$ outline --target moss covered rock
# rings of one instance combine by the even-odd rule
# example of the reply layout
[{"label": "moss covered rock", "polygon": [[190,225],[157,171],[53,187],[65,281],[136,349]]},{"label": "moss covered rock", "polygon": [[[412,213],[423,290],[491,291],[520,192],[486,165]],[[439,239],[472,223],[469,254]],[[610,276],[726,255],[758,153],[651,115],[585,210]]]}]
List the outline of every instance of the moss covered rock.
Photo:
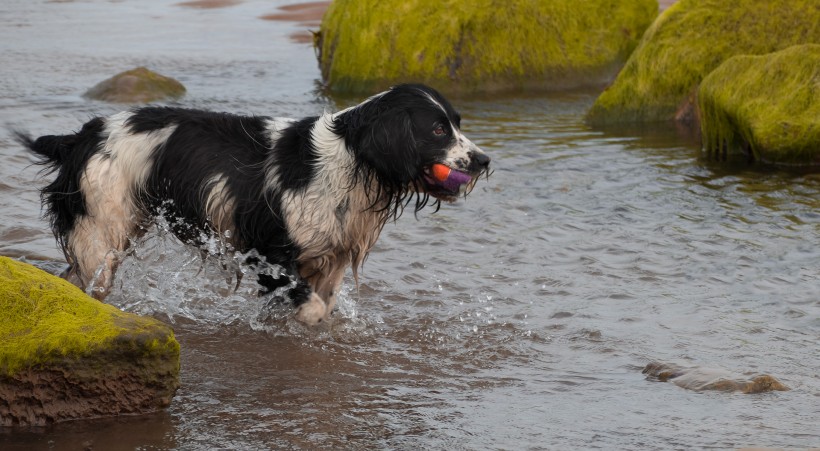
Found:
[{"label": "moss covered rock", "polygon": [[334,0],[324,16],[317,45],[323,79],[331,90],[338,93],[371,93],[400,82],[424,82],[447,92],[484,92],[531,89],[557,89],[607,83],[617,72],[658,12],[657,0],[547,0],[446,0],[435,2],[420,0]]},{"label": "moss covered rock", "polygon": [[29,265],[0,256],[0,426],[41,425],[72,419],[150,412],[168,406],[178,386],[179,360],[179,345],[169,327],[156,320],[127,313],[92,299],[72,284]]},{"label": "moss covered rock", "polygon": [[144,67],[140,67],[120,73],[99,83],[87,91],[83,96],[90,99],[118,103],[145,103],[179,98],[186,93],[185,87],[174,79],[160,75]]},{"label": "moss covered rock", "polygon": [[698,99],[704,148],[711,156],[722,159],[733,153],[741,153],[754,160],[787,165],[820,165],[820,45],[809,44],[791,47],[782,51],[760,56],[737,56],[726,61],[704,79],[699,90]]},{"label": "moss covered rock", "polygon": [[820,2],[813,0],[794,0],[773,2],[769,0],[680,0],[665,11],[646,32],[641,42],[611,86],[601,94],[588,114],[588,120],[594,124],[626,122],[643,122],[694,119],[695,105],[694,99],[697,88],[703,78],[728,58],[736,55],[769,53],[799,44],[820,42]]}]

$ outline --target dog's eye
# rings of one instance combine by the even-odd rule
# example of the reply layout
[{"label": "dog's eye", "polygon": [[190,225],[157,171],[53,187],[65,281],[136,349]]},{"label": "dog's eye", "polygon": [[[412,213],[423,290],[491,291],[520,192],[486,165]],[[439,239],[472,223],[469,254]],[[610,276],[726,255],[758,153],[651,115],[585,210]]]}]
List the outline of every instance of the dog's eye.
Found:
[{"label": "dog's eye", "polygon": [[446,134],[446,130],[445,129],[442,125],[438,125],[434,130],[434,135],[438,136],[442,136]]}]

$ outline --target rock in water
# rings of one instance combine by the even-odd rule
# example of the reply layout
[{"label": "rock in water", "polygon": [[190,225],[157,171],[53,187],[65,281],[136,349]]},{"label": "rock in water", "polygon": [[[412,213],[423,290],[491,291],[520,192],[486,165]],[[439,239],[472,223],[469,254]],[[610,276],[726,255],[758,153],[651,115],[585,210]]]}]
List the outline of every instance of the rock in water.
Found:
[{"label": "rock in water", "polygon": [[703,391],[710,390],[731,392],[735,391],[750,394],[774,391],[788,391],[789,388],[770,375],[747,376],[736,374],[726,370],[711,368],[694,367],[688,368],[673,364],[653,362],[644,367],[643,373],[647,375],[647,379],[663,382],[671,382],[683,388],[696,391]]},{"label": "rock in water", "polygon": [[139,67],[121,73],[99,83],[87,91],[83,96],[90,99],[116,103],[145,103],[179,98],[186,93],[185,87],[174,79],[160,75],[144,67]]},{"label": "rock in water", "polygon": [[0,256],[0,426],[41,426],[67,420],[152,412],[168,406],[179,385],[179,346],[170,327],[154,319],[123,312],[94,300],[70,283],[27,264]]},{"label": "rock in water", "polygon": [[330,5],[323,19],[316,45],[323,78],[330,90],[337,93],[360,94],[373,93],[400,82],[424,82],[448,93],[541,90],[554,90],[585,86],[602,86],[612,79],[637,44],[644,31],[658,14],[658,3],[654,0],[510,0],[503,2],[489,0],[432,2],[424,0],[335,0]]},{"label": "rock in water", "polygon": [[723,63],[703,80],[698,93],[698,103],[705,152],[716,159],[725,160],[732,154],[741,155],[751,160],[784,165],[820,166],[820,73],[820,44],[808,44],[791,47],[778,52],[759,56],[736,56]]},{"label": "rock in water", "polygon": [[794,0],[775,2],[768,0],[680,0],[664,11],[645,33],[641,41],[611,86],[601,94],[587,115],[588,121],[595,125],[631,122],[640,123],[675,120],[696,122],[695,94],[701,81],[725,60],[736,55],[769,53],[799,44],[820,42],[820,3],[816,0]]}]

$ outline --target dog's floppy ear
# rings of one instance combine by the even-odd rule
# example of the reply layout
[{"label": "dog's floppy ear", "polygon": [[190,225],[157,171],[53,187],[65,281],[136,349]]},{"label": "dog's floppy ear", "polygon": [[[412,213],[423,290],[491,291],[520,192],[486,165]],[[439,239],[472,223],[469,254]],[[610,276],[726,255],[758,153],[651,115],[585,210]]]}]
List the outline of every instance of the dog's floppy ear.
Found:
[{"label": "dog's floppy ear", "polygon": [[418,169],[420,165],[420,157],[417,151],[413,130],[413,123],[409,112],[403,108],[388,108],[376,99],[342,113],[336,118],[334,126],[336,132],[344,137],[346,145],[353,151],[361,170],[372,171],[382,186],[404,187],[418,177]]}]

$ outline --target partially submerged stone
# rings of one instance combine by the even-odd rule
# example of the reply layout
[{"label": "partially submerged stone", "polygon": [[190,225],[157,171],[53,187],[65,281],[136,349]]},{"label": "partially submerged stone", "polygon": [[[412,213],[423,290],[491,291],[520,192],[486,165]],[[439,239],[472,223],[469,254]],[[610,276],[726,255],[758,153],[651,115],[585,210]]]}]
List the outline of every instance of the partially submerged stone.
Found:
[{"label": "partially submerged stone", "polygon": [[772,2],[768,0],[680,0],[663,12],[646,32],[641,42],[611,86],[600,95],[586,117],[589,122],[596,125],[627,122],[678,121],[696,121],[695,95],[700,82],[721,63],[732,56],[746,54],[766,54],[798,44],[820,42],[820,2],[813,0],[791,0],[787,2]]},{"label": "partially submerged stone", "polygon": [[704,79],[699,90],[698,99],[704,148],[707,153],[718,159],[725,159],[732,154],[742,154],[751,160],[788,165],[820,165],[820,44],[792,46],[782,51],[760,56],[739,56],[729,59]]},{"label": "partially submerged stone", "polygon": [[610,81],[635,47],[643,32],[657,15],[658,7],[656,0],[590,0],[583,2],[572,0],[512,0],[508,2],[452,0],[433,2],[420,0],[335,0],[324,15],[317,45],[323,79],[331,91],[339,93],[372,93],[401,82],[424,82],[450,93],[484,92],[541,89],[546,90],[605,84]]},{"label": "partially submerged stone", "polygon": [[96,100],[117,103],[147,103],[156,101],[177,99],[186,93],[185,87],[179,82],[171,78],[156,73],[144,67],[139,67],[118,74],[97,84],[85,93],[84,97]]},{"label": "partially submerged stone", "polygon": [[168,406],[179,384],[179,345],[169,327],[156,320],[127,313],[92,299],[72,284],[29,265],[0,256],[0,426],[40,426],[66,420],[151,412]]},{"label": "partially submerged stone", "polygon": [[696,391],[704,391],[708,390],[732,392],[736,391],[746,394],[751,394],[775,391],[788,391],[789,389],[775,378],[769,375],[744,376],[720,369],[696,367],[688,368],[673,364],[653,362],[644,367],[643,373],[647,375],[648,379],[663,382],[671,382],[683,388]]}]

